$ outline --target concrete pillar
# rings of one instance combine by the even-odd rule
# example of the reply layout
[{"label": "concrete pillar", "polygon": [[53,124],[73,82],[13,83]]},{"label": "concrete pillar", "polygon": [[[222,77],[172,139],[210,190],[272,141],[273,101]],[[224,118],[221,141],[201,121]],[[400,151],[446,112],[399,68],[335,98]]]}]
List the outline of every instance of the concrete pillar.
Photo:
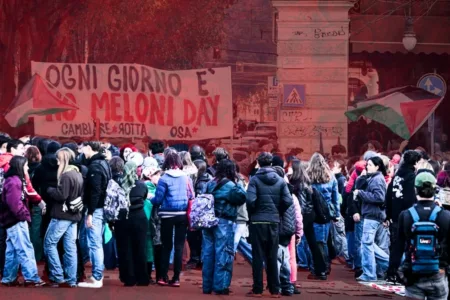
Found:
[{"label": "concrete pillar", "polygon": [[[278,58],[277,63],[277,76],[280,84],[281,100],[278,128],[280,148],[283,152],[295,147],[304,148],[303,158],[309,158],[312,153],[320,150],[320,136],[322,136],[323,147],[324,153],[331,153],[331,147],[337,143],[339,137],[342,144],[348,149],[347,119],[343,113],[347,110],[348,92],[349,21],[348,10],[353,7],[354,1],[286,1],[272,0],[272,4],[278,13],[276,37]],[[291,95],[293,86],[301,99],[296,104],[295,100],[287,107],[284,102]]]}]

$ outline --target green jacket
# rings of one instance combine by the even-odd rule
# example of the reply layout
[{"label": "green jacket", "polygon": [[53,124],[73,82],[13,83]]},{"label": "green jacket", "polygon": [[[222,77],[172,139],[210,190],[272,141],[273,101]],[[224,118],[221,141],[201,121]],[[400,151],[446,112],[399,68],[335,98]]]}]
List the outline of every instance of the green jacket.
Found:
[{"label": "green jacket", "polygon": [[148,194],[147,198],[144,202],[144,212],[149,222],[148,221],[147,236],[147,262],[153,262],[154,260],[153,247],[153,240],[151,232],[151,215],[153,207],[152,203],[151,203],[150,199],[154,197],[156,189],[155,185],[149,181],[148,181],[146,182],[145,182],[148,190]]}]

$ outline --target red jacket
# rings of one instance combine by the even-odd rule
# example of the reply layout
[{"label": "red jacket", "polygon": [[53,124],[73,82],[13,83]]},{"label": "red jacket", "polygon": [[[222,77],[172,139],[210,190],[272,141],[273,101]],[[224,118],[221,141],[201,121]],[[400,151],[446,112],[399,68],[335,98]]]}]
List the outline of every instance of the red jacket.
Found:
[{"label": "red jacket", "polygon": [[355,169],[351,175],[345,189],[346,193],[350,193],[352,190],[357,178],[358,178],[358,173],[360,173],[365,169],[366,165],[366,161],[357,161],[355,165]]},{"label": "red jacket", "polygon": [[[26,181],[26,186],[27,198],[28,202],[35,204],[39,204],[42,200],[41,196],[35,191],[31,183],[29,176],[27,175],[25,179]],[[0,155],[0,168],[3,168],[6,173],[8,171],[10,166],[9,163],[13,156],[11,153],[4,153],[6,154]]]}]

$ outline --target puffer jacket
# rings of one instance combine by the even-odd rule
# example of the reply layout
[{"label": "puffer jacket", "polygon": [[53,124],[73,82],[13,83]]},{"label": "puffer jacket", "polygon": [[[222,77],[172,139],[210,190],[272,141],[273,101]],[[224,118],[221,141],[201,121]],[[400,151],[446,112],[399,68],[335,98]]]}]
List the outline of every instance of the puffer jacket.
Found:
[{"label": "puffer jacket", "polygon": [[302,213],[304,216],[306,215],[315,219],[315,214],[313,201],[312,194],[312,190],[307,190],[309,189],[304,188],[303,184],[298,180],[290,180],[290,183],[293,187],[293,193],[299,200]]},{"label": "puffer jacket", "polygon": [[375,172],[377,173],[367,175],[367,188],[364,190],[359,190],[357,199],[359,197],[362,201],[362,209],[361,211],[363,219],[368,219],[377,221],[382,222],[386,220],[386,215],[384,206],[386,193],[386,183],[384,177],[380,172]]},{"label": "puffer jacket", "polygon": [[174,169],[165,172],[159,181],[156,189],[155,196],[152,200],[152,204],[159,207],[159,216],[169,216],[186,215],[188,204],[188,200],[193,199],[194,197],[192,185],[192,181],[190,179],[182,170]]},{"label": "puffer jacket", "polygon": [[[26,179],[26,190],[25,190],[28,204],[29,203],[35,204],[39,204],[42,200],[41,196],[37,193],[33,187],[32,183],[29,176],[26,176],[25,181]],[[9,163],[13,156],[11,153],[5,153],[1,155],[0,156],[0,168],[2,168],[6,173],[9,169]]]},{"label": "puffer jacket", "polygon": [[79,170],[76,166],[69,165],[67,171],[62,174],[60,178],[59,183],[56,188],[50,186],[47,190],[47,193],[52,200],[53,204],[51,207],[50,216],[52,218],[60,220],[65,220],[75,222],[79,222],[81,219],[81,212],[74,213],[66,209],[69,205],[70,201],[74,200],[79,197],[82,197],[84,185],[82,176]]},{"label": "puffer jacket", "polygon": [[280,223],[280,215],[282,216],[288,208],[292,205],[293,201],[286,182],[270,167],[259,169],[251,179],[247,189],[247,208],[251,222],[261,222]]},{"label": "puffer jacket", "polygon": [[57,188],[58,183],[57,176],[58,166],[56,154],[46,154],[43,158],[41,163],[35,171],[32,179],[32,183],[36,190],[46,202],[48,211],[51,212],[51,208],[53,204],[53,199],[48,195],[47,191],[49,187]]},{"label": "puffer jacket", "polygon": [[[214,195],[214,203],[215,217],[224,219],[236,222],[238,212],[238,208],[245,203],[246,199],[246,192],[241,184],[236,184],[228,180],[223,178],[219,183],[217,180],[210,181],[207,185],[207,193]],[[222,184],[223,180],[229,181],[223,185],[215,190],[215,189],[218,184]]]},{"label": "puffer jacket", "polygon": [[284,213],[280,218],[279,235],[279,244],[283,246],[288,246],[294,233],[295,235],[296,223],[296,219],[295,206],[293,203]]},{"label": "puffer jacket", "polygon": [[147,186],[144,182],[140,181],[135,181],[135,186],[131,189],[129,194],[130,206],[130,211],[134,211],[138,210],[143,209],[144,205],[144,200],[146,200],[148,195],[148,191]]}]

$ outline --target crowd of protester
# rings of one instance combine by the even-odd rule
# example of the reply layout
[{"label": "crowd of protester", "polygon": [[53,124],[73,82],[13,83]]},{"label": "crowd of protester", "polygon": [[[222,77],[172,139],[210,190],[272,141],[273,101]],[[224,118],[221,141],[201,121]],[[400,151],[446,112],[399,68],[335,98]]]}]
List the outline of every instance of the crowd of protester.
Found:
[{"label": "crowd of protester", "polygon": [[[306,161],[289,154],[283,158],[279,153],[259,152],[248,178],[240,173],[239,167],[224,148],[215,148],[213,164],[209,164],[204,150],[198,145],[192,145],[188,151],[178,151],[160,141],[152,141],[145,155],[132,144],[126,144],[119,149],[109,143],[93,141],[61,144],[56,141],[38,137],[22,140],[0,134],[0,185],[2,194],[0,209],[0,274],[3,286],[40,286],[102,288],[105,266],[110,269],[118,267],[120,279],[124,286],[146,286],[151,284],[179,287],[183,267],[202,270],[202,287],[205,294],[229,295],[235,252],[239,250],[252,266],[253,287],[247,296],[260,298],[266,288],[273,297],[288,296],[301,293],[296,286],[298,270],[310,272],[307,280],[327,280],[332,270],[331,260],[337,259],[353,272],[357,281],[366,282],[384,281],[405,284],[407,295],[415,298],[446,299],[448,295],[447,271],[449,259],[447,244],[450,222],[450,214],[446,209],[450,192],[450,164],[442,155],[439,160],[431,160],[423,148],[412,150],[403,149],[386,154],[371,150],[366,151],[361,157],[348,159],[340,156],[325,156],[317,152]],[[211,199],[214,218],[200,228],[192,227],[192,204]],[[421,222],[435,223],[436,234],[415,232]],[[85,266],[89,261],[92,266],[92,275],[85,277]],[[37,262],[45,262],[44,273],[39,275]],[[190,251],[189,261],[184,260],[186,243]],[[432,248],[414,243],[420,233],[419,243],[431,244]],[[263,269],[267,273],[267,287],[263,283]]]}]

